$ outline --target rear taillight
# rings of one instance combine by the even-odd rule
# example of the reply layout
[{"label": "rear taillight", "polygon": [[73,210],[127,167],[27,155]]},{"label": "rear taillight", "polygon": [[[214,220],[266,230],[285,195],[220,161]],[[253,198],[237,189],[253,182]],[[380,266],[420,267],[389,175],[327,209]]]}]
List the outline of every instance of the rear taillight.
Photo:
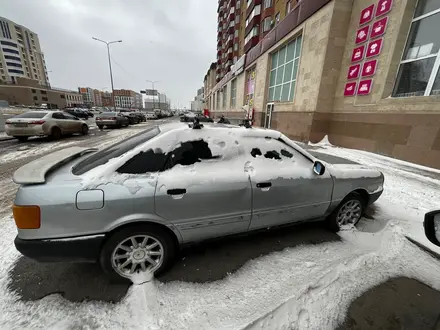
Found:
[{"label": "rear taillight", "polygon": [[30,124],[37,125],[41,125],[45,123],[45,120],[40,120],[36,121],[30,122]]},{"label": "rear taillight", "polygon": [[14,204],[12,208],[13,212],[13,216],[18,229],[36,229],[40,228],[41,223],[40,214],[40,208],[37,206],[18,206]]}]

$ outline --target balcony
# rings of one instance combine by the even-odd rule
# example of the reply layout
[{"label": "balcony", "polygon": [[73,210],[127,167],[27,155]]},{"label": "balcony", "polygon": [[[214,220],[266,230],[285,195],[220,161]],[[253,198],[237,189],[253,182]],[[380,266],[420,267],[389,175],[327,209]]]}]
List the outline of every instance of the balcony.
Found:
[{"label": "balcony", "polygon": [[254,27],[260,24],[261,16],[260,14],[256,15],[249,21],[249,22],[245,29],[245,35],[247,35],[252,29]]},{"label": "balcony", "polygon": [[246,52],[247,53],[250,49],[258,44],[259,40],[259,35],[257,35],[253,37],[245,44],[244,48],[244,52]]},{"label": "balcony", "polygon": [[229,15],[229,20],[234,20],[235,18],[235,8],[233,7],[231,8],[230,9],[229,13],[228,17]]},{"label": "balcony", "polygon": [[263,0],[252,0],[252,1],[248,7],[246,11],[246,17],[248,17],[256,5],[261,5],[262,1]]}]

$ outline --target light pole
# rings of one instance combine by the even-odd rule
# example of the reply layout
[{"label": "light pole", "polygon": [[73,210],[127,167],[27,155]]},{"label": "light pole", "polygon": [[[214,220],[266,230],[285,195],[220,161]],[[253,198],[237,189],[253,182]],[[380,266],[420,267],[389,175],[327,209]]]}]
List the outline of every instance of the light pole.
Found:
[{"label": "light pole", "polygon": [[[145,80],[147,81],[145,82],[150,82],[152,84],[153,96],[153,110],[154,112],[155,104],[155,83],[159,83],[160,81]],[[160,98],[159,100],[159,109],[160,107]]]},{"label": "light pole", "polygon": [[111,83],[112,93],[113,104],[114,106],[114,110],[116,113],[116,105],[114,93],[114,88],[112,72],[111,60],[110,53],[110,44],[123,42],[122,41],[122,40],[113,41],[107,42],[103,40],[93,37],[92,38],[92,39],[103,43],[107,45],[108,58],[110,74]]}]

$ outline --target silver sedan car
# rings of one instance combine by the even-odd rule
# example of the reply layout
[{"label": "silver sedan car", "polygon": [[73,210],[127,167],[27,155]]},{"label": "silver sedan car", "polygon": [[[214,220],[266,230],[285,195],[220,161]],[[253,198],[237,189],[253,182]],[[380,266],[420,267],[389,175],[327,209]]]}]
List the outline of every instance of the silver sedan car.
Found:
[{"label": "silver sedan car", "polygon": [[191,126],[183,123],[173,123],[157,126],[103,150],[73,147],[50,154],[23,166],[14,173],[14,181],[20,185],[12,209],[18,231],[14,246],[24,255],[39,261],[80,261],[99,262],[105,272],[115,279],[125,279],[141,272],[163,272],[172,262],[181,244],[287,224],[325,220],[330,228],[336,231],[343,226],[356,224],[367,206],[377,200],[382,193],[384,178],[381,172],[358,165],[332,165],[320,161],[278,131],[216,124]]},{"label": "silver sedan car", "polygon": [[16,116],[7,120],[5,124],[5,131],[7,135],[12,136],[21,141],[26,141],[29,137],[36,136],[48,136],[54,139],[58,139],[65,135],[79,133],[84,135],[88,134],[89,128],[86,122],[79,119],[65,112],[59,111],[43,111],[30,111]]}]

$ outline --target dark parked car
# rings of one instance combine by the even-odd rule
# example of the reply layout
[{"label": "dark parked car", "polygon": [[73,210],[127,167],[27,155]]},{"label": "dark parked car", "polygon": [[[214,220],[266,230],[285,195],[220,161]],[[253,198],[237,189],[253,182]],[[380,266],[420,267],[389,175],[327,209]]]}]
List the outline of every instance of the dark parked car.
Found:
[{"label": "dark parked car", "polygon": [[129,119],[124,115],[122,113],[112,112],[103,112],[98,115],[95,120],[96,124],[97,125],[99,129],[101,129],[105,126],[110,127],[115,127],[119,128],[123,126],[128,126],[130,123]]},{"label": "dark parked car", "polygon": [[86,119],[86,121],[89,117],[89,115],[85,112],[83,110],[77,109],[66,109],[64,111],[78,118]]},{"label": "dark parked car", "polygon": [[211,118],[207,116],[200,114],[196,114],[189,112],[180,116],[180,121],[183,122],[193,122],[195,118],[198,118],[199,122],[213,122],[215,121]]},{"label": "dark parked car", "polygon": [[140,118],[141,122],[146,122],[147,118],[146,120],[146,115],[144,113],[140,112],[136,112],[136,113]]}]

